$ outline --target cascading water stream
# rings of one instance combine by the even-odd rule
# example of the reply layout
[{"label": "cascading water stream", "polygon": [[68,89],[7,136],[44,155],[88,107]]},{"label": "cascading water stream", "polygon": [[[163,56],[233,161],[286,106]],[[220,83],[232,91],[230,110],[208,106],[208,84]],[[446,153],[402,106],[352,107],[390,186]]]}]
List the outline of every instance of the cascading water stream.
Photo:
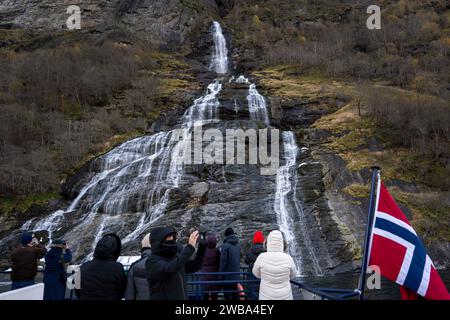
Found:
[{"label": "cascading water stream", "polygon": [[274,209],[280,229],[285,235],[286,241],[289,245],[289,251],[295,262],[300,275],[305,274],[305,269],[304,262],[305,258],[297,244],[298,240],[295,234],[294,223],[294,219],[295,215],[291,215],[293,210],[297,215],[296,224],[300,227],[301,237],[307,249],[312,265],[315,274],[319,275],[323,273],[320,266],[307,228],[306,221],[303,209],[297,198],[297,158],[299,151],[293,132],[288,131],[282,133],[282,138],[284,149],[284,156],[285,164],[278,169],[276,181],[276,189],[274,205]]},{"label": "cascading water stream", "polygon": [[277,222],[286,239],[286,243],[289,244],[289,251],[296,263],[297,269],[301,274],[304,269],[301,252],[297,247],[297,243],[295,235],[293,219],[289,211],[289,195],[293,192],[292,171],[296,169],[296,160],[298,151],[292,132],[282,132],[282,138],[284,149],[285,164],[283,166],[279,167],[276,178],[276,189],[274,205],[274,210],[276,214]]},{"label": "cascading water stream", "polygon": [[222,84],[217,80],[212,83],[208,85],[206,95],[195,100],[193,105],[184,113],[183,119],[182,128],[192,130],[193,126],[198,124],[199,125],[218,120],[217,119],[217,110],[219,106],[219,102],[217,96],[222,89]]},{"label": "cascading water stream", "polygon": [[244,76],[245,75],[241,75],[236,78],[233,75],[228,82],[232,82],[240,84],[249,84],[249,88],[247,98],[248,108],[250,115],[250,119],[257,122],[263,122],[266,126],[270,126],[270,122],[266,103],[265,98],[257,91],[255,83],[250,83],[249,79]]},{"label": "cascading water stream", "polygon": [[262,122],[267,126],[271,125],[270,124],[268,113],[265,100],[263,96],[259,94],[259,93],[256,89],[256,84],[250,84],[249,89],[249,95],[247,96],[248,104],[250,115],[252,120]]},{"label": "cascading water stream", "polygon": [[219,74],[224,74],[228,72],[228,51],[225,38],[223,34],[221,26],[218,22],[214,21],[213,23],[214,31],[213,35],[214,41],[214,49],[210,65],[210,70],[211,70]]}]

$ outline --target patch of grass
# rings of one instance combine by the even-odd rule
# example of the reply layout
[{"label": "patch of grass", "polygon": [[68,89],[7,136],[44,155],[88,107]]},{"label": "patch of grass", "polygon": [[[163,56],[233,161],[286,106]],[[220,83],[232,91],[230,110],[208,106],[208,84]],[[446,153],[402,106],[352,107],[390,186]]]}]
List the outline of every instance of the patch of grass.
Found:
[{"label": "patch of grass", "polygon": [[390,192],[396,202],[403,205],[413,212],[413,217],[410,222],[427,245],[435,241],[450,241],[450,204],[444,199],[450,196],[449,194],[441,194],[437,192],[410,193],[401,191],[396,188],[390,188]]},{"label": "patch of grass", "polygon": [[315,96],[322,90],[322,85],[330,81],[320,69],[315,70],[306,74],[304,69],[303,71],[300,66],[294,65],[280,65],[273,67],[267,68],[260,71],[253,72],[253,75],[259,78],[263,86],[269,90],[271,94],[280,97],[294,98]]},{"label": "patch of grass", "polygon": [[165,78],[161,80],[161,82],[160,86],[162,90],[162,95],[170,95],[181,90],[187,90],[193,87],[192,83],[186,80],[174,78]]},{"label": "patch of grass", "polygon": [[363,258],[363,252],[361,246],[357,245],[353,245],[352,247],[351,245],[351,249],[350,251],[354,262],[355,261],[361,261]]},{"label": "patch of grass", "polygon": [[345,246],[350,253],[354,261],[357,261],[362,259],[362,250],[360,245],[353,236],[353,233],[345,224],[341,223],[337,223],[337,227],[341,236],[345,242]]},{"label": "patch of grass", "polygon": [[368,185],[356,184],[358,183],[354,183],[344,188],[342,191],[348,194],[353,197],[358,198],[368,198],[370,194],[370,186]]},{"label": "patch of grass", "polygon": [[15,41],[13,42],[24,40],[27,36],[26,37],[27,33],[26,30],[22,29],[0,29],[0,41],[8,42],[11,41]]},{"label": "patch of grass", "polygon": [[[313,124],[313,128],[331,131],[332,135],[325,144],[326,147],[335,152],[347,162],[347,168],[352,171],[356,171],[376,165],[381,166],[384,179],[397,179],[412,183],[420,184],[428,187],[437,188],[447,184],[442,181],[448,177],[448,169],[430,155],[424,155],[414,151],[409,148],[400,146],[392,142],[392,134],[389,127],[379,127],[374,119],[368,116],[359,116],[354,100],[332,114],[324,116]],[[386,89],[396,96],[417,97],[413,92],[395,88]],[[358,92],[353,88],[347,86],[347,93],[354,97]],[[373,137],[377,144],[374,148],[369,148],[369,141]],[[374,87],[380,87],[377,83]]]},{"label": "patch of grass", "polygon": [[204,11],[205,9],[198,1],[194,0],[180,0],[181,4],[185,7],[193,10],[198,13]]},{"label": "patch of grass", "polygon": [[151,122],[156,120],[160,117],[163,112],[168,111],[176,107],[176,104],[172,103],[167,103],[158,108],[156,108],[146,114],[146,118],[148,122]]},{"label": "patch of grass", "polygon": [[339,223],[337,225],[339,231],[341,235],[352,235],[352,232],[345,224]]},{"label": "patch of grass", "polygon": [[[356,150],[345,150],[337,148],[336,150],[341,157],[347,162],[347,168],[352,171],[356,171],[376,165],[382,167],[382,175],[385,180],[392,179],[396,179],[411,183],[413,183],[431,188],[438,188],[442,183],[443,179],[447,179],[448,175],[447,169],[433,159],[413,152],[406,148],[386,148],[381,151],[369,151],[368,149]],[[327,145],[333,147],[333,143]]]},{"label": "patch of grass", "polygon": [[357,150],[361,148],[366,145],[366,139],[370,136],[371,132],[368,130],[354,130],[343,136],[334,140],[329,146],[338,152],[343,152],[351,150]]},{"label": "patch of grass", "polygon": [[[73,101],[66,101],[68,102],[63,102],[61,106],[63,112],[68,119],[75,120],[82,120],[85,114],[86,108],[83,108],[80,104]],[[61,100],[64,100],[64,97],[61,97]]]},{"label": "patch of grass", "polygon": [[356,130],[363,131],[373,136],[375,127],[375,122],[371,118],[367,117],[360,117],[357,113],[356,108],[352,103],[348,103],[343,107],[331,114],[323,116],[313,124],[313,128],[324,129],[332,131],[334,134],[339,136],[344,133],[350,133]]},{"label": "patch of grass", "polygon": [[199,87],[192,74],[189,66],[181,57],[157,51],[146,53],[146,57],[139,59],[150,59],[157,62],[157,65],[148,75],[157,77],[160,81],[159,85],[160,91],[159,97],[168,97],[177,92],[184,91],[197,90]]},{"label": "patch of grass", "polygon": [[157,61],[159,65],[158,70],[159,72],[168,71],[176,71],[185,70],[189,68],[189,65],[185,62],[180,59],[180,57],[159,51],[152,51],[147,53],[148,57],[149,58]]},{"label": "patch of grass", "polygon": [[49,193],[33,194],[24,196],[8,197],[4,197],[0,198],[0,212],[4,214],[8,214],[14,211],[23,212],[27,211],[33,204],[42,205],[46,203],[50,200],[58,198],[58,193],[54,192],[47,192]]}]

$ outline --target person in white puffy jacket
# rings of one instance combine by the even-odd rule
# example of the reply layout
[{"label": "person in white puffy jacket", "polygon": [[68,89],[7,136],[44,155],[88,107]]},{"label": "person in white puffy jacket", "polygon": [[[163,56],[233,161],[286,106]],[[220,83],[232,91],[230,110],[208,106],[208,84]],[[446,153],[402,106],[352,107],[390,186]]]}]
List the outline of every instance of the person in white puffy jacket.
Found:
[{"label": "person in white puffy jacket", "polygon": [[255,262],[252,272],[257,278],[261,279],[259,295],[259,300],[293,300],[293,298],[290,280],[296,276],[297,272],[293,258],[288,254],[284,252],[284,242],[282,233],[276,229],[270,233],[266,240],[266,244],[267,252],[261,253]]}]

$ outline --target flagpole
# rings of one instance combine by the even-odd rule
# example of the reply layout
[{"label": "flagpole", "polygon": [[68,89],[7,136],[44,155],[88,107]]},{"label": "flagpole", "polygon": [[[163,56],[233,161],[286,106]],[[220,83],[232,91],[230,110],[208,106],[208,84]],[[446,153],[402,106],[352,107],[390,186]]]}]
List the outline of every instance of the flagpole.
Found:
[{"label": "flagpole", "polygon": [[377,166],[373,166],[372,168],[371,186],[369,206],[368,217],[364,245],[363,259],[361,267],[361,271],[358,288],[359,294],[359,300],[364,300],[364,295],[365,285],[368,262],[369,257],[368,256],[372,227],[375,208],[376,203],[376,199],[375,194],[377,189],[377,185],[378,175],[381,168]]}]

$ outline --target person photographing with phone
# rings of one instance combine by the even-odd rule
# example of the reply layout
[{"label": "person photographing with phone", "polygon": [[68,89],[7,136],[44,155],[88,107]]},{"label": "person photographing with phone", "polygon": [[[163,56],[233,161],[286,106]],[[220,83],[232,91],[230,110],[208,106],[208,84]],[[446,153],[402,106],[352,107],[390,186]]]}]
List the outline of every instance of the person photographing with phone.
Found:
[{"label": "person photographing with phone", "polygon": [[47,249],[35,238],[33,234],[27,232],[21,235],[21,245],[13,251],[11,255],[12,265],[11,279],[12,283],[11,290],[17,289],[33,285],[35,284],[35,279],[38,269],[38,260],[44,257],[47,251]]},{"label": "person photographing with phone", "polygon": [[45,286],[44,289],[44,300],[64,300],[65,296],[66,284],[67,277],[66,270],[67,265],[72,259],[72,255],[71,251],[64,240],[56,240],[52,242],[49,252],[45,256],[45,268],[43,281]]},{"label": "person photographing with phone", "polygon": [[150,294],[149,300],[188,300],[185,279],[185,274],[196,272],[201,269],[206,249],[205,241],[199,241],[200,235],[198,231],[194,231],[190,234],[187,245],[183,247],[177,240],[177,231],[172,227],[159,227],[151,230],[151,244],[152,252],[146,262],[146,268]]}]

